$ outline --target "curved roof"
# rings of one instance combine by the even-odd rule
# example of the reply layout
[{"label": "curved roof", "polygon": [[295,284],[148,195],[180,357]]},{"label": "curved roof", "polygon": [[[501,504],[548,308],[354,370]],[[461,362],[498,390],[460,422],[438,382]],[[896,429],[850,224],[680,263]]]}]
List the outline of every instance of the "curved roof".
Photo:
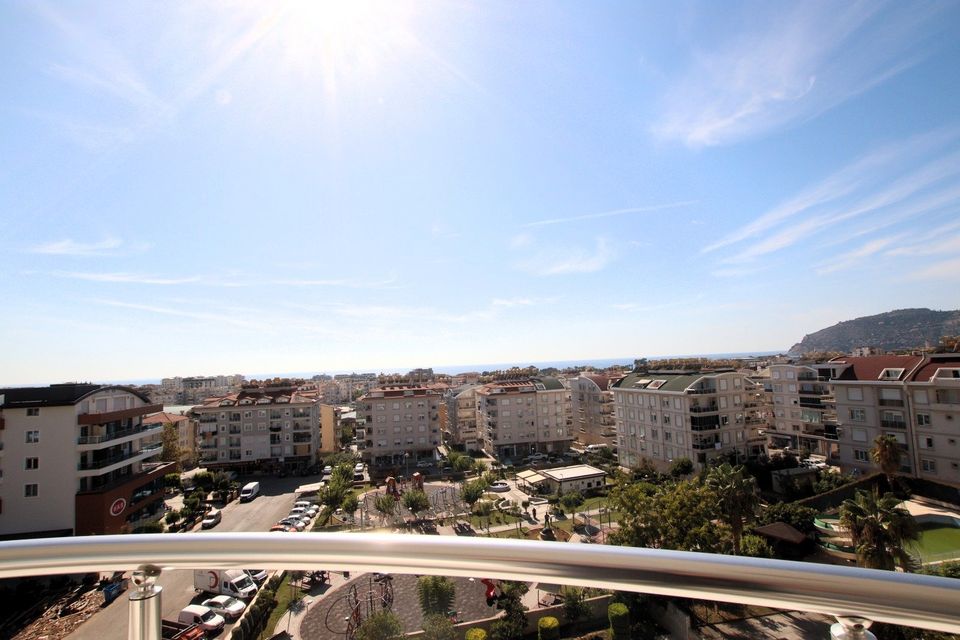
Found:
[{"label": "curved roof", "polygon": [[144,394],[130,387],[119,385],[103,385],[88,383],[68,383],[51,385],[47,387],[29,387],[0,389],[0,395],[4,398],[2,406],[11,408],[22,407],[59,406],[74,405],[90,395],[103,391],[116,389],[130,393],[147,403],[151,402]]}]

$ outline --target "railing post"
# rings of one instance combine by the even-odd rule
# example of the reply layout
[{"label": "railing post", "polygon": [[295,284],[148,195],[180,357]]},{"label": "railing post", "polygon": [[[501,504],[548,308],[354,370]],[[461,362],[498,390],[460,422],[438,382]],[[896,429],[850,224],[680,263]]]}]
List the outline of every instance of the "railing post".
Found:
[{"label": "railing post", "polygon": [[831,640],[877,640],[875,635],[867,629],[873,624],[870,620],[858,617],[836,616],[838,622],[830,626],[830,636]]},{"label": "railing post", "polygon": [[129,595],[128,640],[161,640],[161,618],[162,614],[161,599],[162,587],[156,585],[155,581],[161,572],[160,568],[154,565],[144,565],[132,572],[132,580],[137,589]]}]

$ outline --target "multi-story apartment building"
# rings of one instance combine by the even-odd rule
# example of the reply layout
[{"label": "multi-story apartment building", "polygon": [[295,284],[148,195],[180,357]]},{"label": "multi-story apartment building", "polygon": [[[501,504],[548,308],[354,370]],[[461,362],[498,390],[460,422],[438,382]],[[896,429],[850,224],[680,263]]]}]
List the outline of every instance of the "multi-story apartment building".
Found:
[{"label": "multi-story apartment building", "polygon": [[0,538],[41,537],[55,535],[85,535],[122,533],[159,516],[163,511],[163,475],[172,468],[172,464],[154,462],[162,450],[156,439],[160,426],[143,424],[142,416],[161,410],[160,405],[151,405],[145,396],[127,387],[70,383],[47,387],[0,389]]},{"label": "multi-story apartment building", "polygon": [[832,382],[835,391],[838,420],[840,424],[839,449],[835,459],[844,471],[878,471],[869,453],[878,435],[892,435],[903,447],[901,472],[960,486],[960,361],[959,354],[934,354],[926,356],[900,356],[840,357],[827,363],[833,370]]},{"label": "multi-story apartment building", "polygon": [[817,365],[772,364],[768,370],[769,377],[765,379],[766,398],[771,411],[770,428],[767,433],[770,446],[774,448],[787,448],[799,451],[804,451],[829,458],[837,453],[837,430],[838,424],[832,388],[830,384],[831,368]]},{"label": "multi-story apartment building", "polygon": [[445,416],[442,426],[445,438],[445,442],[450,448],[460,451],[471,451],[481,449],[482,443],[477,427],[477,405],[476,392],[480,385],[467,385],[449,390],[445,396],[444,401],[446,407]]},{"label": "multi-story apartment building", "polygon": [[244,382],[244,376],[237,374],[212,376],[163,378],[160,385],[145,385],[144,388],[153,402],[166,405],[186,405],[199,403],[207,398],[217,396],[223,396],[238,390]]},{"label": "multi-story apartment building", "polygon": [[358,412],[365,420],[365,445],[361,456],[375,467],[394,466],[414,463],[420,459],[435,457],[435,450],[441,443],[439,416],[439,406],[442,401],[442,391],[432,386],[423,386],[415,384],[389,384],[374,388],[357,401]]},{"label": "multi-story apartment building", "polygon": [[558,452],[566,450],[574,440],[569,391],[556,377],[539,377],[524,379],[508,379],[486,384],[476,390],[478,431],[484,450],[501,459],[521,458],[535,452]]},{"label": "multi-story apartment building", "polygon": [[765,424],[761,416],[763,409],[758,393],[762,391],[746,375],[732,371],[724,372],[649,371],[632,373],[613,383],[620,463],[631,468],[647,458],[664,471],[675,458],[688,457],[697,469],[702,469],[714,458],[722,456],[741,460],[765,453],[765,438],[759,431]]},{"label": "multi-story apartment building", "polygon": [[227,396],[211,398],[191,410],[199,424],[199,440],[200,464],[209,468],[248,471],[259,469],[297,471],[315,464],[321,451],[320,420],[321,408],[315,391],[302,393],[293,385],[245,388]]},{"label": "multi-story apartment building", "polygon": [[577,441],[584,445],[605,444],[616,446],[617,442],[614,397],[610,384],[620,377],[591,373],[583,373],[570,381],[571,403],[574,431]]},{"label": "multi-story apartment building", "polygon": [[[176,428],[178,436],[178,445],[180,453],[180,460],[182,468],[187,469],[195,465],[197,458],[197,448],[198,424],[195,418],[184,415],[161,412],[147,416],[143,420],[143,425],[160,425],[162,430],[166,424],[171,424]],[[161,436],[157,434],[157,442]]]}]

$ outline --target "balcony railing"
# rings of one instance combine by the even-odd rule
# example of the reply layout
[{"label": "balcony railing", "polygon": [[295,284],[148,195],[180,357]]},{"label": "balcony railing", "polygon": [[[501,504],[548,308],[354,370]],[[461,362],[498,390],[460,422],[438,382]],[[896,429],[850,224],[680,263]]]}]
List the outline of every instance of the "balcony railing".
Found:
[{"label": "balcony railing", "polygon": [[698,405],[694,405],[690,407],[690,412],[695,413],[699,413],[716,412],[719,410],[717,405],[710,405],[702,406]]},{"label": "balcony railing", "polygon": [[155,443],[144,447],[138,451],[112,456],[110,458],[88,461],[81,461],[78,465],[78,470],[82,471],[86,470],[101,469],[128,460],[142,456],[158,453],[162,448],[162,443]]},{"label": "balcony railing", "polygon": [[906,421],[885,420],[881,420],[881,427],[885,429],[906,429]]},{"label": "balcony railing", "polygon": [[104,435],[88,436],[84,436],[78,437],[77,443],[80,445],[91,444],[98,444],[126,437],[132,435],[159,430],[164,426],[161,424],[151,424],[149,425],[139,425],[135,427],[119,430]]},{"label": "balcony railing", "polygon": [[[596,545],[580,545],[472,538],[375,534],[331,534],[305,533],[289,536],[263,533],[201,534],[78,537],[8,541],[0,545],[0,577],[10,577],[135,570],[133,583],[139,585],[130,597],[130,639],[160,637],[161,590],[153,585],[161,567],[175,569],[251,566],[290,570],[339,570],[495,578],[532,582],[547,582],[799,610],[834,616],[852,630],[869,626],[870,621],[913,626],[949,633],[960,633],[960,581],[948,578],[820,564],[720,555]],[[852,633],[841,637],[864,637]]]},{"label": "balcony railing", "polygon": [[902,407],[904,406],[904,401],[901,399],[884,399],[882,398],[878,400],[879,406]]}]

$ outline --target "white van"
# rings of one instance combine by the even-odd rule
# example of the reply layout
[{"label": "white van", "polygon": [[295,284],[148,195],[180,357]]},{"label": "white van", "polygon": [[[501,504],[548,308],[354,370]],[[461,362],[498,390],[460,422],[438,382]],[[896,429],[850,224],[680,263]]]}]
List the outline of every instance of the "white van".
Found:
[{"label": "white van", "polygon": [[223,629],[225,622],[224,618],[218,614],[214,613],[210,608],[205,606],[192,604],[187,606],[180,612],[178,620],[182,623],[191,624],[196,624],[205,631],[207,635],[211,635]]},{"label": "white van", "polygon": [[240,496],[241,502],[247,502],[252,500],[259,494],[260,488],[259,482],[250,482],[241,489]]}]

